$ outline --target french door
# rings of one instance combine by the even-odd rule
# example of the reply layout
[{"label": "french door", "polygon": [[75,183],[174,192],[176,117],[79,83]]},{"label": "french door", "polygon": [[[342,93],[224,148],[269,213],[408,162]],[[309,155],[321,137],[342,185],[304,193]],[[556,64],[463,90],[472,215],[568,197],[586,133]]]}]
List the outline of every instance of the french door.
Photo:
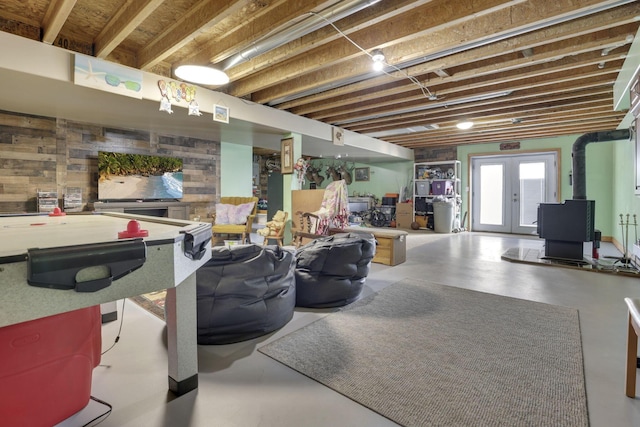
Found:
[{"label": "french door", "polygon": [[519,234],[535,234],[537,229],[537,210],[540,203],[557,202],[557,153],[521,154],[520,155],[476,157],[472,158],[471,187],[472,221],[471,230],[476,231],[486,231]]}]

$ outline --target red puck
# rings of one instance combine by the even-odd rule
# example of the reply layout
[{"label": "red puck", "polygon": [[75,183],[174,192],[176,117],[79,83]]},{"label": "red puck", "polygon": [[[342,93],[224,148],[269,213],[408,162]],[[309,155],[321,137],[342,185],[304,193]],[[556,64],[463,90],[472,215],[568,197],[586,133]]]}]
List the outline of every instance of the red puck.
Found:
[{"label": "red puck", "polygon": [[130,220],[127,225],[127,229],[124,231],[118,232],[118,237],[119,239],[139,237],[146,237],[149,235],[148,230],[144,230],[140,229],[140,223],[136,220]]},{"label": "red puck", "polygon": [[60,208],[59,207],[55,207],[52,212],[49,213],[49,216],[64,216],[67,214],[63,212],[62,212]]}]

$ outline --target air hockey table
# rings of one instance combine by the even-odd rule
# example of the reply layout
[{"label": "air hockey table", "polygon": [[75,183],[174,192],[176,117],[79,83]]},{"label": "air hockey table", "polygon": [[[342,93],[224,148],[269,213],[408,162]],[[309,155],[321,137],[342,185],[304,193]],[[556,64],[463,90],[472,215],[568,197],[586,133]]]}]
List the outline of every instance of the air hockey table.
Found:
[{"label": "air hockey table", "polygon": [[[166,308],[169,389],[179,396],[198,387],[197,362],[196,270],[211,258],[211,224],[128,214],[106,212],[57,216],[25,214],[0,216],[0,286],[2,290],[0,301],[0,327],[22,322],[155,291],[167,289]],[[119,233],[132,229],[129,222],[136,220],[141,232],[148,231],[148,237],[118,237]]]}]

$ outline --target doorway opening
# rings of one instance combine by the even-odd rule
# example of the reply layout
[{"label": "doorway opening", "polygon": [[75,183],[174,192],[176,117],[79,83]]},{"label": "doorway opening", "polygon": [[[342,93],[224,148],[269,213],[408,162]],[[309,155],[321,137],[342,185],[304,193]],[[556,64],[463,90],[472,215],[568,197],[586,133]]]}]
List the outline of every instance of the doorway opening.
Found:
[{"label": "doorway opening", "polygon": [[528,154],[479,156],[471,158],[471,230],[518,234],[535,234],[537,230],[537,211],[539,203],[552,203],[557,201],[558,193],[558,171],[557,152],[545,152]]}]

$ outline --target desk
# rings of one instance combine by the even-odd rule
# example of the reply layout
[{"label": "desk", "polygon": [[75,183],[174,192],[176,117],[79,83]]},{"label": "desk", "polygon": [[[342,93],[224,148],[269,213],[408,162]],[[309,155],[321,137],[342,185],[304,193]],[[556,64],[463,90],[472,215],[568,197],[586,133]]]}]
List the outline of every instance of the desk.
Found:
[{"label": "desk", "polygon": [[[211,258],[211,224],[117,213],[98,213],[52,217],[41,215],[0,216],[0,285],[2,292],[0,303],[0,327],[159,290],[167,289],[166,308],[169,389],[180,395],[197,388],[196,270]],[[143,262],[140,267],[123,275],[102,289],[90,292],[78,292],[73,289],[54,289],[29,285],[26,278],[36,270],[34,247],[45,251],[54,247],[78,253],[70,258],[69,264],[89,253],[92,246],[135,243],[143,246]],[[101,280],[113,273],[113,268],[101,265],[81,268],[75,276],[79,289],[81,283],[96,279]],[[149,231],[149,236],[139,240],[118,240],[118,232],[125,230],[131,219],[138,219],[141,229]],[[187,257],[194,242],[202,250],[195,256]],[[48,263],[52,270],[67,262],[58,260]],[[99,252],[97,258],[104,258]]]}]

